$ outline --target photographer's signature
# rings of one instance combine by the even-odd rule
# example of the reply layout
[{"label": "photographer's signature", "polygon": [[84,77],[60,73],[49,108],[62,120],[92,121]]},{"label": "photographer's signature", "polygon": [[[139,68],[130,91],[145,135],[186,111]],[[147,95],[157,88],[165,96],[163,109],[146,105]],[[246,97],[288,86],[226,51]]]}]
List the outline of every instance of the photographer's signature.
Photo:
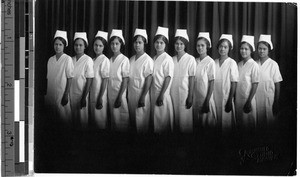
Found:
[{"label": "photographer's signature", "polygon": [[240,149],[239,152],[240,158],[240,162],[241,166],[243,164],[247,161],[253,161],[257,163],[261,163],[266,161],[270,161],[277,160],[278,158],[278,154],[275,153],[267,146],[263,147],[259,147],[248,149]]}]

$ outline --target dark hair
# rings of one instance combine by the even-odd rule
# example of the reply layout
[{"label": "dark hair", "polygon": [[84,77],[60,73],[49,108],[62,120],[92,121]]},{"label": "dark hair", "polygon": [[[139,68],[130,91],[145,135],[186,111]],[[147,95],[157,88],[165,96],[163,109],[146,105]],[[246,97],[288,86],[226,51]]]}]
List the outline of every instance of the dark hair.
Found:
[{"label": "dark hair", "polygon": [[105,48],[107,44],[107,42],[103,37],[97,36],[99,37],[95,37],[93,41],[93,45],[94,44],[96,40],[100,40],[103,44]]},{"label": "dark hair", "polygon": [[136,38],[141,37],[145,45],[146,43],[147,45],[147,41],[145,37],[141,35],[137,35],[136,36],[135,35],[133,39],[133,43],[138,39]]},{"label": "dark hair", "polygon": [[232,49],[232,45],[230,41],[227,39],[222,39],[218,41],[217,45],[217,49],[219,49],[219,46],[222,44],[220,43],[227,42],[229,46],[229,50],[228,55],[230,53]]},{"label": "dark hair", "polygon": [[174,45],[178,39],[179,40],[183,42],[185,46],[184,50],[186,53],[188,46],[188,40],[183,37],[179,36],[178,36],[174,38]]},{"label": "dark hair", "polygon": [[121,50],[123,48],[124,44],[123,40],[119,37],[117,36],[112,36],[109,40],[109,46],[113,40],[116,39],[121,43]]},{"label": "dark hair", "polygon": [[81,39],[84,43],[85,48],[86,50],[88,46],[86,41],[84,39],[80,38],[76,38],[74,42],[75,45],[75,42],[79,39]]},{"label": "dark hair", "polygon": [[196,44],[197,46],[197,42],[200,40],[204,40],[206,44],[207,49],[206,50],[210,49],[212,47],[207,39],[203,37],[199,37],[198,39],[197,37]]},{"label": "dark hair", "polygon": [[53,43],[53,45],[56,39],[57,39],[61,41],[63,44],[65,49],[66,45],[66,40],[64,38],[60,37],[56,37],[55,39],[54,37]]},{"label": "dark hair", "polygon": [[153,43],[155,43],[159,38],[163,38],[161,39],[165,42],[166,46],[170,43],[169,42],[167,38],[163,35],[156,35],[154,38]]},{"label": "dark hair", "polygon": [[271,47],[269,43],[265,41],[260,41],[259,43],[258,41],[257,47],[257,49],[260,43],[261,43],[267,46],[270,53],[271,49]]},{"label": "dark hair", "polygon": [[254,51],[253,47],[247,42],[245,41],[244,40],[241,44],[241,45],[246,44],[249,46],[251,53],[251,55]]}]

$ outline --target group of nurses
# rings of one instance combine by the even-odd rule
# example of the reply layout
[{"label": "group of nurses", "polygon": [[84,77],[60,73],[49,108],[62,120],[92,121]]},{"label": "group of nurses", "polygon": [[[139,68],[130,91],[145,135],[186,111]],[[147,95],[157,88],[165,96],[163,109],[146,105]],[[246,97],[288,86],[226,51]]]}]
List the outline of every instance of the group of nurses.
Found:
[{"label": "group of nurses", "polygon": [[[235,61],[228,56],[229,50],[233,48],[232,36],[227,34],[221,36],[218,47],[220,58],[215,60],[216,66],[216,74],[214,95],[217,112],[217,118],[221,125],[222,132],[230,132],[235,125],[238,128],[239,132],[245,132],[254,131],[258,128],[267,128],[274,119],[273,112],[276,113],[274,107],[277,107],[279,96],[279,83],[282,79],[277,63],[268,57],[268,53],[272,48],[271,35],[261,35],[259,39],[258,46],[259,59],[256,63],[253,59],[251,55],[255,50],[254,41],[254,36],[243,35],[240,47],[240,52],[242,59],[237,65]],[[265,69],[262,66],[265,61],[270,61],[273,66],[264,65]]]},{"label": "group of nurses", "polygon": [[[154,37],[155,56],[151,58],[145,51],[145,47],[148,43],[147,31],[143,29],[136,29],[133,38],[133,46],[136,53],[129,59],[120,51],[126,44],[121,30],[113,29],[108,40],[108,32],[98,31],[93,41],[93,48],[96,56],[94,60],[84,53],[88,45],[87,37],[85,32],[76,32],[74,36],[74,50],[76,55],[72,58],[64,53],[64,49],[68,44],[66,31],[57,31],[54,37],[54,47],[56,54],[48,60],[48,84],[46,102],[54,115],[67,124],[73,124],[74,127],[86,129],[89,124],[101,129],[106,129],[110,119],[111,130],[126,131],[133,127],[138,132],[148,132],[151,126],[156,133],[177,131],[178,132],[193,132],[195,128],[217,128],[224,132],[230,131],[236,126],[242,130],[253,129],[260,125],[264,126],[274,120],[274,115],[279,97],[281,77],[277,63],[268,57],[268,52],[273,49],[270,35],[261,35],[258,44],[259,59],[257,63],[250,55],[255,51],[254,36],[243,35],[239,51],[243,60],[238,63],[228,56],[233,47],[232,34],[222,34],[217,45],[220,57],[214,60],[206,53],[212,46],[209,33],[200,31],[197,38],[196,49],[199,55],[196,59],[186,52],[189,40],[186,29],[177,29],[175,34],[174,43],[176,54],[173,58],[166,51],[169,41],[168,28],[159,26]],[[109,44],[113,55],[109,60],[103,53],[105,46]]]}]

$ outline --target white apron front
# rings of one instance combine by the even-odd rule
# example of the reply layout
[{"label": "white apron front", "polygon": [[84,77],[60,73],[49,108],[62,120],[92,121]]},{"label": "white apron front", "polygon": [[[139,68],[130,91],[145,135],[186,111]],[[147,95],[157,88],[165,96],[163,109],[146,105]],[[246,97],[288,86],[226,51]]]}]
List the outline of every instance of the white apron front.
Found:
[{"label": "white apron front", "polygon": [[73,57],[74,71],[74,78],[73,78],[70,90],[71,100],[72,118],[74,122],[75,126],[79,126],[83,128],[87,128],[88,124],[88,109],[89,105],[88,100],[89,95],[87,95],[86,100],[86,107],[85,107],[81,109],[81,100],[86,83],[86,79],[88,78],[92,78],[94,77],[93,64],[93,60],[87,55],[85,54],[82,56],[77,60],[76,57]]},{"label": "white apron front", "polygon": [[67,80],[69,78],[73,78],[73,72],[74,68],[71,57],[65,54],[64,54],[57,60],[55,55],[51,57],[48,61],[47,68],[47,93],[45,98],[46,102],[47,110],[48,108],[49,113],[54,113],[53,116],[58,116],[59,120],[60,121],[61,121],[67,125],[71,125],[71,114],[70,99],[70,95],[69,98],[68,103],[64,106],[61,105],[61,101],[66,88]]},{"label": "white apron front", "polygon": [[113,62],[111,58],[110,60],[110,70],[108,88],[108,95],[109,107],[111,119],[112,129],[118,131],[127,131],[129,128],[129,114],[127,101],[126,97],[127,87],[125,90],[122,96],[121,105],[118,109],[114,107],[115,102],[120,90],[122,81],[124,77],[129,77],[129,73],[130,69],[129,59],[124,55],[123,54],[119,54],[115,59]]},{"label": "white apron front", "polygon": [[193,111],[192,107],[189,109],[186,108],[186,100],[188,96],[189,90],[189,77],[191,76],[195,76],[196,70],[196,63],[195,58],[187,53],[185,53],[181,58],[178,62],[178,60],[177,56],[173,56],[174,68],[174,75],[170,91],[173,105],[174,109],[174,113],[175,123],[176,127],[178,127],[180,132],[192,132],[193,130]]},{"label": "white apron front", "polygon": [[257,116],[255,95],[251,101],[251,103],[252,111],[248,113],[244,113],[243,109],[246,102],[250,94],[251,89],[253,83],[258,83],[259,81],[259,68],[257,64],[253,59],[250,59],[245,63],[242,61],[238,63],[239,77],[239,82],[237,83],[236,96],[235,102],[236,110],[236,116],[237,122],[241,129],[250,129],[252,130],[256,128]]},{"label": "white apron front", "polygon": [[274,102],[275,90],[275,83],[280,82],[283,80],[280,72],[278,64],[273,60],[269,58],[262,65],[258,60],[260,78],[260,82],[259,82],[256,94],[257,112],[257,116],[258,124],[260,125],[271,124],[273,123],[275,119],[273,115],[273,112],[272,107]]},{"label": "white apron front", "polygon": [[103,105],[102,109],[96,109],[97,100],[99,96],[100,91],[102,82],[102,79],[110,77],[109,76],[110,66],[110,62],[106,56],[102,54],[102,55],[98,56],[94,61],[94,77],[90,93],[90,113],[91,118],[96,125],[96,127],[101,129],[105,129],[107,124],[107,108],[108,110],[107,101],[107,89],[106,87],[102,98],[102,105]]},{"label": "white apron front", "polygon": [[209,101],[209,112],[207,113],[201,113],[205,99],[206,99],[208,91],[209,81],[211,81],[215,79],[215,63],[214,61],[211,57],[207,56],[201,60],[201,62],[199,58],[196,59],[197,62],[195,82],[193,105],[193,113],[194,119],[195,119],[199,120],[202,124],[203,127],[213,127],[217,124],[216,109],[215,103],[213,97],[213,92]]},{"label": "white apron front", "polygon": [[130,60],[130,71],[128,89],[128,104],[130,117],[134,119],[136,123],[137,132],[147,132],[149,128],[150,114],[150,96],[149,92],[146,94],[145,99],[145,106],[143,107],[138,108],[138,102],[143,90],[145,84],[145,80],[149,75],[153,74],[153,61],[151,57],[147,54],[145,53],[137,59],[136,60],[136,56],[133,56]]},{"label": "white apron front", "polygon": [[235,106],[232,99],[232,110],[228,114],[225,110],[225,106],[227,102],[229,96],[231,84],[231,82],[238,82],[238,79],[239,75],[237,65],[235,61],[229,57],[225,60],[221,66],[219,64],[219,59],[215,59],[216,74],[214,90],[213,95],[214,93],[214,99],[216,107],[218,124],[220,124],[222,128],[223,131],[229,131],[233,128],[232,127],[235,122]]},{"label": "white apron front", "polygon": [[[173,130],[173,123],[174,119],[173,114],[173,107],[171,98],[170,93],[170,88],[172,83],[174,71],[174,64],[172,58],[165,52],[162,54],[154,59],[153,81],[151,87],[151,97],[150,95],[151,103],[151,113],[152,119],[154,122],[154,132],[158,133],[162,132],[171,131]],[[163,104],[162,106],[158,106],[156,105],[156,101],[159,95],[163,85],[165,78],[169,76],[170,77],[171,77],[170,83],[164,95]]]}]

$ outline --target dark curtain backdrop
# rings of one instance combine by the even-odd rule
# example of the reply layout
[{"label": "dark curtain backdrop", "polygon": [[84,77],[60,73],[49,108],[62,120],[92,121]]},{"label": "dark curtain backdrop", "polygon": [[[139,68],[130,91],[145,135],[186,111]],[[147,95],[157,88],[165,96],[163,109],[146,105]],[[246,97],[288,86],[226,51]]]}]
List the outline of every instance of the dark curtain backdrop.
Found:
[{"label": "dark curtain backdrop", "polygon": [[[240,61],[239,46],[242,35],[254,35],[256,44],[260,34],[271,34],[274,49],[269,56],[278,63],[284,80],[281,85],[280,106],[279,120],[281,129],[277,132],[283,137],[279,142],[278,147],[282,148],[279,161],[285,165],[280,168],[275,168],[271,163],[270,167],[260,166],[263,174],[273,171],[290,168],[294,163],[296,142],[297,74],[297,5],[292,3],[283,3],[233,2],[173,1],[127,1],[105,0],[35,0],[35,131],[36,143],[44,144],[43,128],[38,127],[43,121],[45,114],[44,105],[44,95],[46,91],[46,85],[47,61],[54,53],[52,42],[55,30],[64,30],[68,32],[69,45],[64,52],[74,57],[73,44],[74,32],[86,31],[90,45],[87,50],[87,54],[94,58],[91,42],[99,29],[110,33],[112,29],[122,29],[126,44],[123,52],[129,59],[134,53],[132,39],[135,28],[144,28],[148,30],[149,42],[146,51],[150,56],[154,57],[153,38],[158,26],[169,27],[170,44],[167,51],[172,57],[174,53],[173,39],[176,29],[183,28],[187,29],[190,41],[187,51],[194,56],[198,57],[195,47],[195,41],[199,32],[210,32],[213,47],[209,52],[212,58],[218,58],[216,47],[220,35],[224,33],[233,34],[234,48],[230,55],[235,61]],[[63,161],[60,167],[55,161],[51,164],[46,157],[42,162],[43,156],[37,153],[35,162],[39,165],[41,171],[46,163],[50,169],[59,168],[69,161]],[[220,171],[220,174],[226,174],[226,164],[230,166],[235,163],[224,163],[212,171]],[[52,156],[47,152],[52,149],[47,147],[43,155],[52,160]],[[222,155],[236,150],[232,149],[220,149]],[[230,169],[239,174],[240,166]],[[104,53],[110,58],[109,46]],[[254,168],[247,169],[243,171],[250,171],[249,174],[253,174]],[[176,148],[171,148],[165,152],[174,152]],[[166,154],[154,151],[157,156]],[[198,167],[187,168],[197,171]],[[80,164],[72,169],[80,168]],[[254,59],[257,59],[257,54],[254,54]],[[115,155],[110,150],[108,154]],[[173,163],[173,170],[177,169]],[[279,144],[284,141],[289,143]],[[212,151],[209,155],[216,154]],[[208,166],[214,167],[215,163]],[[125,167],[128,161],[124,161]],[[39,149],[39,153],[44,152]],[[186,160],[181,162],[185,164]],[[128,159],[132,159],[130,155]]]}]

